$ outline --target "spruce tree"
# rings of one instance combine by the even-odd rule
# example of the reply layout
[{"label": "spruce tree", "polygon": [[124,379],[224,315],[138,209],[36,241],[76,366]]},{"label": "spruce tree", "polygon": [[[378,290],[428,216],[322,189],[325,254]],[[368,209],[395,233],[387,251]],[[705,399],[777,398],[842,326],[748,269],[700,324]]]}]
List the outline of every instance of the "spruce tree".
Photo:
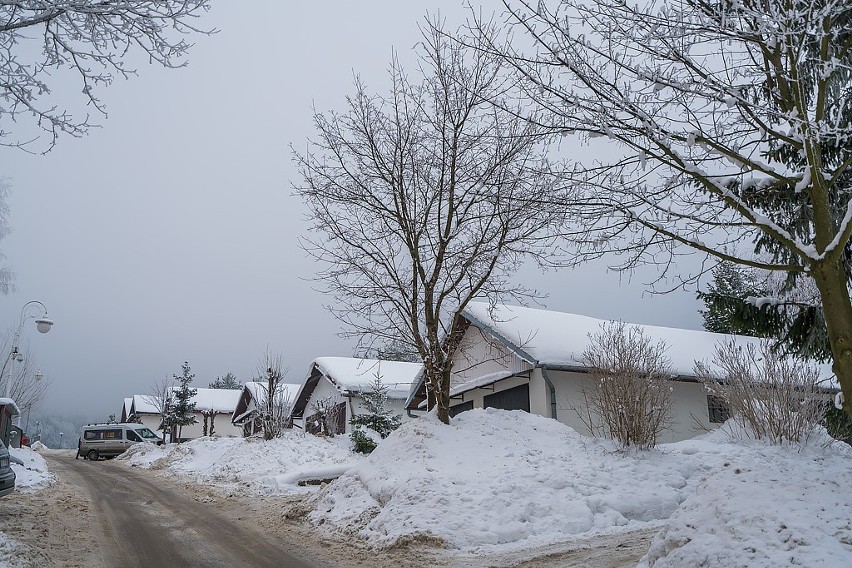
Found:
[{"label": "spruce tree", "polygon": [[382,383],[381,376],[377,374],[369,386],[369,390],[361,393],[362,402],[368,413],[355,415],[349,422],[354,428],[350,436],[355,452],[370,453],[377,445],[367,431],[360,429],[364,428],[376,433],[382,440],[401,425],[401,417],[392,413],[387,407],[389,399],[387,386]]},{"label": "spruce tree", "polygon": [[172,392],[172,401],[170,405],[171,425],[178,427],[178,440],[180,440],[182,427],[197,422],[194,414],[196,403],[191,401],[191,398],[196,395],[197,389],[189,387],[195,377],[187,361],[182,366],[182,375],[172,375],[178,385]]}]

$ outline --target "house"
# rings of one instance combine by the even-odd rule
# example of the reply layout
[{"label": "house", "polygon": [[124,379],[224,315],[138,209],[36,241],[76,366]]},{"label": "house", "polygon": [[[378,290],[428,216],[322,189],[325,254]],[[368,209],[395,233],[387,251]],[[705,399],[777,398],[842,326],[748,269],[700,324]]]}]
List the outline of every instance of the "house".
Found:
[{"label": "house", "polygon": [[12,422],[13,418],[20,415],[20,411],[15,401],[10,398],[0,398],[0,437],[6,447],[9,447],[11,435],[13,428]]},{"label": "house", "polygon": [[[259,411],[266,403],[268,387],[267,382],[247,382],[244,386],[231,419],[234,426],[241,429],[243,436],[249,436],[262,431],[261,416]],[[285,418],[289,421],[292,408],[301,385],[290,383],[280,383],[278,389],[278,395],[281,399],[277,402],[282,405],[287,416]]]},{"label": "house", "polygon": [[213,435],[221,437],[236,437],[242,435],[242,428],[234,426],[230,421],[242,393],[242,389],[224,389],[196,388],[196,394],[190,399],[190,403],[195,403],[195,423],[180,428],[180,436],[182,440],[200,438],[204,433],[205,413],[207,417],[207,432],[210,436],[210,426],[213,425]]},{"label": "house", "polygon": [[129,422],[136,422],[144,425],[153,431],[157,432],[162,430],[162,419],[160,407],[156,397],[152,395],[133,395],[131,405],[124,421]]},{"label": "house", "polygon": [[320,357],[312,362],[307,376],[297,394],[292,413],[293,419],[302,419],[303,426],[307,432],[317,433],[323,430],[319,409],[325,407],[330,418],[326,422],[335,435],[351,431],[349,422],[354,415],[366,413],[360,393],[369,391],[373,382],[379,377],[383,385],[388,388],[389,410],[406,418],[404,404],[422,366],[418,363],[339,357]]},{"label": "house", "polygon": [[[525,411],[555,419],[584,434],[591,434],[581,415],[587,411],[584,394],[594,387],[588,370],[582,363],[582,354],[591,342],[590,336],[599,333],[605,320],[554,311],[476,302],[468,305],[456,330],[461,336],[459,347],[452,361],[450,416],[474,408],[490,407]],[[719,426],[728,416],[728,409],[720,400],[709,395],[694,373],[695,360],[712,361],[717,343],[733,338],[738,344],[759,343],[759,339],[664,327],[640,325],[645,335],[655,343],[664,340],[674,375],[671,380],[673,411],[671,426],[659,437],[658,442],[671,442],[690,438]],[[424,410],[426,392],[422,376],[406,402],[407,410]]]},{"label": "house", "polygon": [[124,399],[122,409],[119,422],[124,423],[128,422],[128,418],[131,416],[133,403],[133,397],[129,397]]},{"label": "house", "polygon": [[[220,389],[196,388],[196,394],[189,400],[196,403],[194,415],[195,423],[181,427],[180,436],[182,440],[198,438],[202,436],[204,432],[205,413],[207,415],[208,431],[209,436],[211,421],[213,425],[214,436],[241,436],[241,428],[235,428],[230,420],[242,391],[238,389]],[[122,422],[135,422],[143,424],[155,432],[162,431],[162,416],[158,399],[152,395],[134,395],[131,399],[130,408],[127,412],[122,414]],[[177,431],[173,431],[172,438],[176,439]],[[217,419],[220,415],[227,415],[226,417]]]}]

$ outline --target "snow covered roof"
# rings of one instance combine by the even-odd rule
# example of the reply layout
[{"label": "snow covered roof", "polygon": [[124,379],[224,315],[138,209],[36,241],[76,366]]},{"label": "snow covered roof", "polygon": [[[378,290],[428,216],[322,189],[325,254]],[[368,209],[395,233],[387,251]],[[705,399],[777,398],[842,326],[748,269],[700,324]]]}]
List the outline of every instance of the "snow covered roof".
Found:
[{"label": "snow covered roof", "polygon": [[135,414],[155,414],[159,415],[160,411],[156,403],[156,398],[152,395],[133,395],[133,410]]},{"label": "snow covered roof", "polygon": [[5,406],[10,412],[11,416],[17,416],[21,414],[16,402],[13,399],[9,398],[0,398],[0,406]]},{"label": "snow covered roof", "polygon": [[124,398],[123,408],[125,415],[129,414],[132,408],[133,400],[132,396],[127,398]]},{"label": "snow covered roof", "polygon": [[368,389],[378,375],[381,379],[382,384],[389,389],[388,396],[392,399],[405,399],[408,395],[413,384],[422,366],[418,363],[339,357],[321,357],[314,360],[312,367],[316,366],[342,393],[357,393]]},{"label": "snow covered roof", "polygon": [[197,411],[207,411],[211,410],[223,413],[233,413],[236,407],[243,389],[224,389],[196,388],[196,394],[190,399],[190,403],[194,402]]},{"label": "snow covered roof", "polygon": [[[261,404],[265,403],[268,384],[263,382],[246,382],[244,388],[249,390],[253,399],[255,400],[256,404]],[[283,398],[283,403],[292,405],[295,399],[301,385],[293,383],[280,383],[277,393]]]},{"label": "snow covered roof", "polygon": [[[591,317],[549,310],[503,305],[491,306],[487,303],[473,302],[464,310],[463,315],[475,326],[495,336],[521,357],[531,363],[564,368],[583,368],[582,353],[590,344],[592,335],[599,333],[602,325],[608,321]],[[652,342],[663,341],[667,347],[666,356],[670,359],[673,371],[680,376],[693,377],[696,360],[708,362],[714,358],[716,345],[731,339],[743,347],[749,343],[759,347],[760,339],[751,337],[720,334],[703,331],[637,324],[627,324],[638,326]],[[826,378],[832,376],[828,364],[821,367],[822,375]]]},{"label": "snow covered roof", "polygon": [[308,374],[301,386],[293,407],[293,416],[298,417],[302,416],[309,400],[320,379],[324,377],[343,395],[356,395],[369,389],[377,376],[381,378],[382,384],[388,388],[388,397],[392,399],[404,400],[408,397],[413,384],[417,381],[422,365],[418,363],[339,357],[321,357],[313,360]]}]

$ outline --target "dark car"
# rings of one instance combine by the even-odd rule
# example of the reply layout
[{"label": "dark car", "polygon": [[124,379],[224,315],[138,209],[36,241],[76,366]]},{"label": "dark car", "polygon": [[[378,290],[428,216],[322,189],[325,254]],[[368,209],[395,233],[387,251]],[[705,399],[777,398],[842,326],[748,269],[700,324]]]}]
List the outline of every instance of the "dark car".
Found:
[{"label": "dark car", "polygon": [[10,454],[1,441],[0,443],[0,496],[4,496],[13,492],[15,488],[15,484],[16,476],[10,465]]}]

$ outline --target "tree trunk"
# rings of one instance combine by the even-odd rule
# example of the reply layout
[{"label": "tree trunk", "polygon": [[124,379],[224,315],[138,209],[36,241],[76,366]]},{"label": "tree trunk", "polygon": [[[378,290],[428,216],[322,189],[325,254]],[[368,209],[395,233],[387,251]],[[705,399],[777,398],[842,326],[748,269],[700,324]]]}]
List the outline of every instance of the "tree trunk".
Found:
[{"label": "tree trunk", "polygon": [[817,264],[813,270],[813,278],[820,292],[828,336],[834,361],[832,369],[840,384],[845,399],[843,407],[846,413],[852,416],[852,301],[849,296],[846,276],[840,261]]}]

